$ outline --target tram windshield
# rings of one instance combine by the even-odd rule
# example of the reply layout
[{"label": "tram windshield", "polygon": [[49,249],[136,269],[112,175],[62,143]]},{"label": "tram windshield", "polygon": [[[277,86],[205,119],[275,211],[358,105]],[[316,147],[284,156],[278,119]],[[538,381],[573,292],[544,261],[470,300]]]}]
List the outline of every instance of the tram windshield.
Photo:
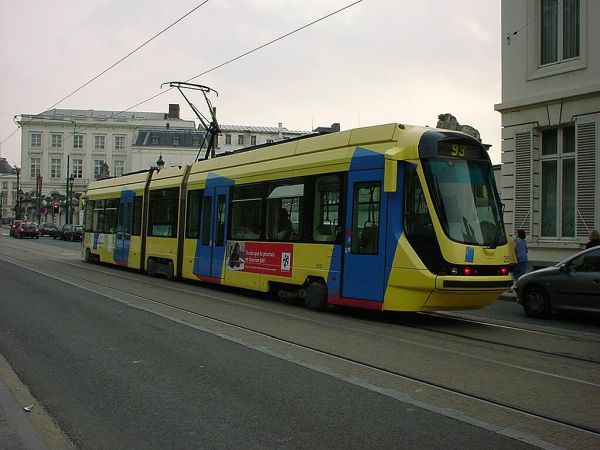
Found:
[{"label": "tram windshield", "polygon": [[433,201],[442,226],[447,236],[454,241],[467,244],[496,247],[507,243],[501,208],[495,185],[493,171],[490,163],[483,161],[447,159],[430,159],[423,162],[424,170]]}]

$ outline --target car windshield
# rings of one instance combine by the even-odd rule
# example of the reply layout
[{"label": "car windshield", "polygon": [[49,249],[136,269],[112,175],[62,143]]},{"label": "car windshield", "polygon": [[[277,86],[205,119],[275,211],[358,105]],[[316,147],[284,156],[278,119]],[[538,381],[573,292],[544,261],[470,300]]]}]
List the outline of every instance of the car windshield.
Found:
[{"label": "car windshield", "polygon": [[449,238],[460,243],[493,247],[506,244],[507,240],[503,222],[500,203],[494,180],[491,164],[486,161],[482,161],[447,159],[432,159],[424,161],[423,165],[428,185],[431,191],[436,211],[444,231]]}]

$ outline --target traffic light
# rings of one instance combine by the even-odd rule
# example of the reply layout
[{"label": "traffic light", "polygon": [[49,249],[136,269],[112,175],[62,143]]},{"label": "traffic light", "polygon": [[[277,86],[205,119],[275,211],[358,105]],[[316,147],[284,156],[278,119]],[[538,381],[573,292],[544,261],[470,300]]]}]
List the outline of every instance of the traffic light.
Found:
[{"label": "traffic light", "polygon": [[53,203],[52,208],[53,206],[53,212],[55,213],[59,213],[59,209],[60,207],[58,203]]}]

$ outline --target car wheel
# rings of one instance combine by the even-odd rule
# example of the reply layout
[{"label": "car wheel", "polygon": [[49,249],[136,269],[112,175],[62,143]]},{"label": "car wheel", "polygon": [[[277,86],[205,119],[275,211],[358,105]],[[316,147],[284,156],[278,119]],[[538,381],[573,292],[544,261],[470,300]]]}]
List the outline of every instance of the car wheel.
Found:
[{"label": "car wheel", "polygon": [[328,304],[327,299],[327,288],[324,282],[317,281],[313,281],[309,283],[306,289],[306,293],[305,306],[310,309],[317,310],[325,310]]},{"label": "car wheel", "polygon": [[542,289],[538,287],[530,287],[524,293],[523,308],[528,316],[536,318],[544,318],[549,316],[551,312],[550,304],[546,292]]}]

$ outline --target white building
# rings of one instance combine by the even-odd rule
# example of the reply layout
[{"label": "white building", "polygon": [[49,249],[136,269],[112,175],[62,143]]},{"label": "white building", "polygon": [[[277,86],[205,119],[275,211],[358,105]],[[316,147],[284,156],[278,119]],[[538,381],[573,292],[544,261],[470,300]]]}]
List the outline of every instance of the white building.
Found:
[{"label": "white building", "polygon": [[502,0],[502,102],[495,107],[502,115],[502,200],[505,204],[505,220],[510,232],[520,228],[525,229],[529,243],[529,259],[534,267],[556,262],[581,249],[586,242],[589,231],[600,226],[600,89],[600,2],[593,0]]},{"label": "white building", "polygon": [[240,125],[220,125],[222,135],[218,139],[216,149],[217,154],[262,144],[270,143],[293,138],[312,133],[308,131],[287,130],[280,122],[277,127],[246,126]]},{"label": "white building", "polygon": [[[37,199],[35,196],[37,175],[42,176],[42,194],[40,204],[46,211],[40,220],[61,223],[67,222],[65,203],[68,178],[73,177],[73,192],[79,194],[84,191],[87,184],[98,176],[104,163],[108,164],[110,176],[118,176],[124,173],[140,169],[133,164],[131,148],[140,128],[195,130],[195,122],[179,119],[179,105],[170,105],[168,113],[55,109],[36,115],[23,114],[19,122],[22,134],[21,153],[21,188],[27,197],[24,207],[29,220],[36,218]],[[61,205],[58,216],[50,210],[50,203],[57,202]]]},{"label": "white building", "polygon": [[15,218],[15,207],[16,203],[18,186],[16,173],[13,167],[7,162],[6,158],[0,157],[0,225],[8,223]]},{"label": "white building", "polygon": [[[21,153],[21,189],[23,193],[23,214],[27,219],[38,220],[38,200],[36,194],[37,177],[42,176],[42,190],[39,202],[41,222],[51,221],[58,224],[72,221],[66,214],[68,181],[72,175],[74,198],[70,216],[77,222],[77,199],[89,183],[98,177],[104,164],[108,166],[109,176],[119,176],[126,173],[155,167],[160,156],[167,167],[193,163],[198,156],[204,158],[207,142],[199,153],[204,137],[204,132],[196,130],[195,121],[180,119],[178,104],[170,104],[168,113],[55,109],[37,115],[23,114],[19,122],[22,134]],[[279,127],[268,127],[221,125],[222,135],[218,137],[215,152],[218,154],[246,147],[298,137],[311,132],[287,130],[280,122]],[[60,205],[58,214],[54,213],[51,206],[56,203]]]}]

